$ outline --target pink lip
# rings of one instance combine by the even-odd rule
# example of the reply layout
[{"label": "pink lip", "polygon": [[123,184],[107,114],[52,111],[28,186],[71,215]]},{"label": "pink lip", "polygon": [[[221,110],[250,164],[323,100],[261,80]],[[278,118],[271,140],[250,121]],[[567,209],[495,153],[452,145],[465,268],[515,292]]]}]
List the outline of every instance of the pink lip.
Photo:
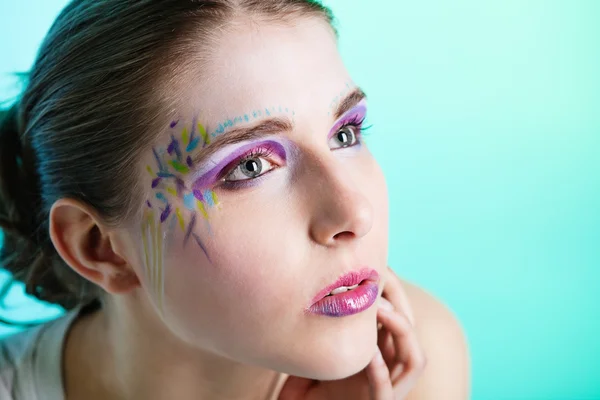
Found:
[{"label": "pink lip", "polygon": [[[353,271],[342,276],[333,283],[321,290],[313,299],[307,311],[311,313],[332,316],[344,316],[354,314],[362,311],[370,307],[375,301],[377,297],[379,289],[379,274],[375,270],[368,268],[364,268],[360,270]],[[341,286],[351,286],[360,284],[357,288],[337,295],[327,296],[331,291]]]}]

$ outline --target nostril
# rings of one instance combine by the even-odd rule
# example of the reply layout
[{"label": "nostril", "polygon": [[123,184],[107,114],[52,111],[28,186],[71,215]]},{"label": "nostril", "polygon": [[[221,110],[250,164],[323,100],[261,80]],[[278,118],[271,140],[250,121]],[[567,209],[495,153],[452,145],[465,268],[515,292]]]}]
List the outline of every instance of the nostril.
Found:
[{"label": "nostril", "polygon": [[338,240],[351,239],[355,237],[355,234],[349,231],[345,231],[337,234],[332,237],[336,240]]}]

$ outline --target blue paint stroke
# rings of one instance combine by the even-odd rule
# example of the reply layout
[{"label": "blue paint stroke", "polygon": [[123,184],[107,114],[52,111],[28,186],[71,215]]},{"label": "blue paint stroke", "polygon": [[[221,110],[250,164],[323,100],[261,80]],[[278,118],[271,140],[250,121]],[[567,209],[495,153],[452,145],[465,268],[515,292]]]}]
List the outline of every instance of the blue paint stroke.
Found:
[{"label": "blue paint stroke", "polygon": [[213,207],[215,205],[214,202],[212,194],[210,190],[206,190],[203,194],[203,195],[206,200],[206,202],[209,207]]},{"label": "blue paint stroke", "polygon": [[159,171],[164,171],[163,166],[163,165],[157,152],[155,148],[153,148],[153,153],[155,160],[156,160]]},{"label": "blue paint stroke", "polygon": [[184,206],[189,210],[195,210],[195,198],[193,194],[191,193],[189,193],[184,195]]},{"label": "blue paint stroke", "polygon": [[186,152],[191,152],[196,149],[199,144],[200,140],[200,137],[196,137],[192,139],[191,138],[187,147],[186,148]]},{"label": "blue paint stroke", "polygon": [[163,193],[159,192],[156,193],[156,198],[161,201],[165,203],[166,204],[168,204],[168,200],[166,198]]},{"label": "blue paint stroke", "polygon": [[189,142],[186,148],[186,152],[188,153],[196,149],[198,145],[201,138],[196,136],[197,119],[198,118],[194,117],[192,122],[192,126],[189,138]]}]

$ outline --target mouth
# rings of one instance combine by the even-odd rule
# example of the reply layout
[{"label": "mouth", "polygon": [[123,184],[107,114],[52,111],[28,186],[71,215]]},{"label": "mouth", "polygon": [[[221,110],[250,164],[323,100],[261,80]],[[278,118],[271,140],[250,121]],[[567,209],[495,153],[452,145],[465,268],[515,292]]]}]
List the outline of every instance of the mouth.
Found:
[{"label": "mouth", "polygon": [[312,303],[307,310],[309,313],[337,317],[347,316],[361,312],[369,308],[375,301],[378,295],[379,287],[379,274],[375,270],[368,268],[353,271],[342,276],[319,292],[313,299]]}]

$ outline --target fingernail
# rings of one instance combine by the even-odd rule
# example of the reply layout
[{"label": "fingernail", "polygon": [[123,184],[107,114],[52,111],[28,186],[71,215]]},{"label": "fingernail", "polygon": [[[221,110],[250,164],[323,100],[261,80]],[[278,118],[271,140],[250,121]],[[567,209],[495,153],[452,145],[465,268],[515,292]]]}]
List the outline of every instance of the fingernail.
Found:
[{"label": "fingernail", "polygon": [[390,311],[394,311],[394,307],[393,306],[389,301],[382,297],[380,297],[379,302],[379,307]]}]

